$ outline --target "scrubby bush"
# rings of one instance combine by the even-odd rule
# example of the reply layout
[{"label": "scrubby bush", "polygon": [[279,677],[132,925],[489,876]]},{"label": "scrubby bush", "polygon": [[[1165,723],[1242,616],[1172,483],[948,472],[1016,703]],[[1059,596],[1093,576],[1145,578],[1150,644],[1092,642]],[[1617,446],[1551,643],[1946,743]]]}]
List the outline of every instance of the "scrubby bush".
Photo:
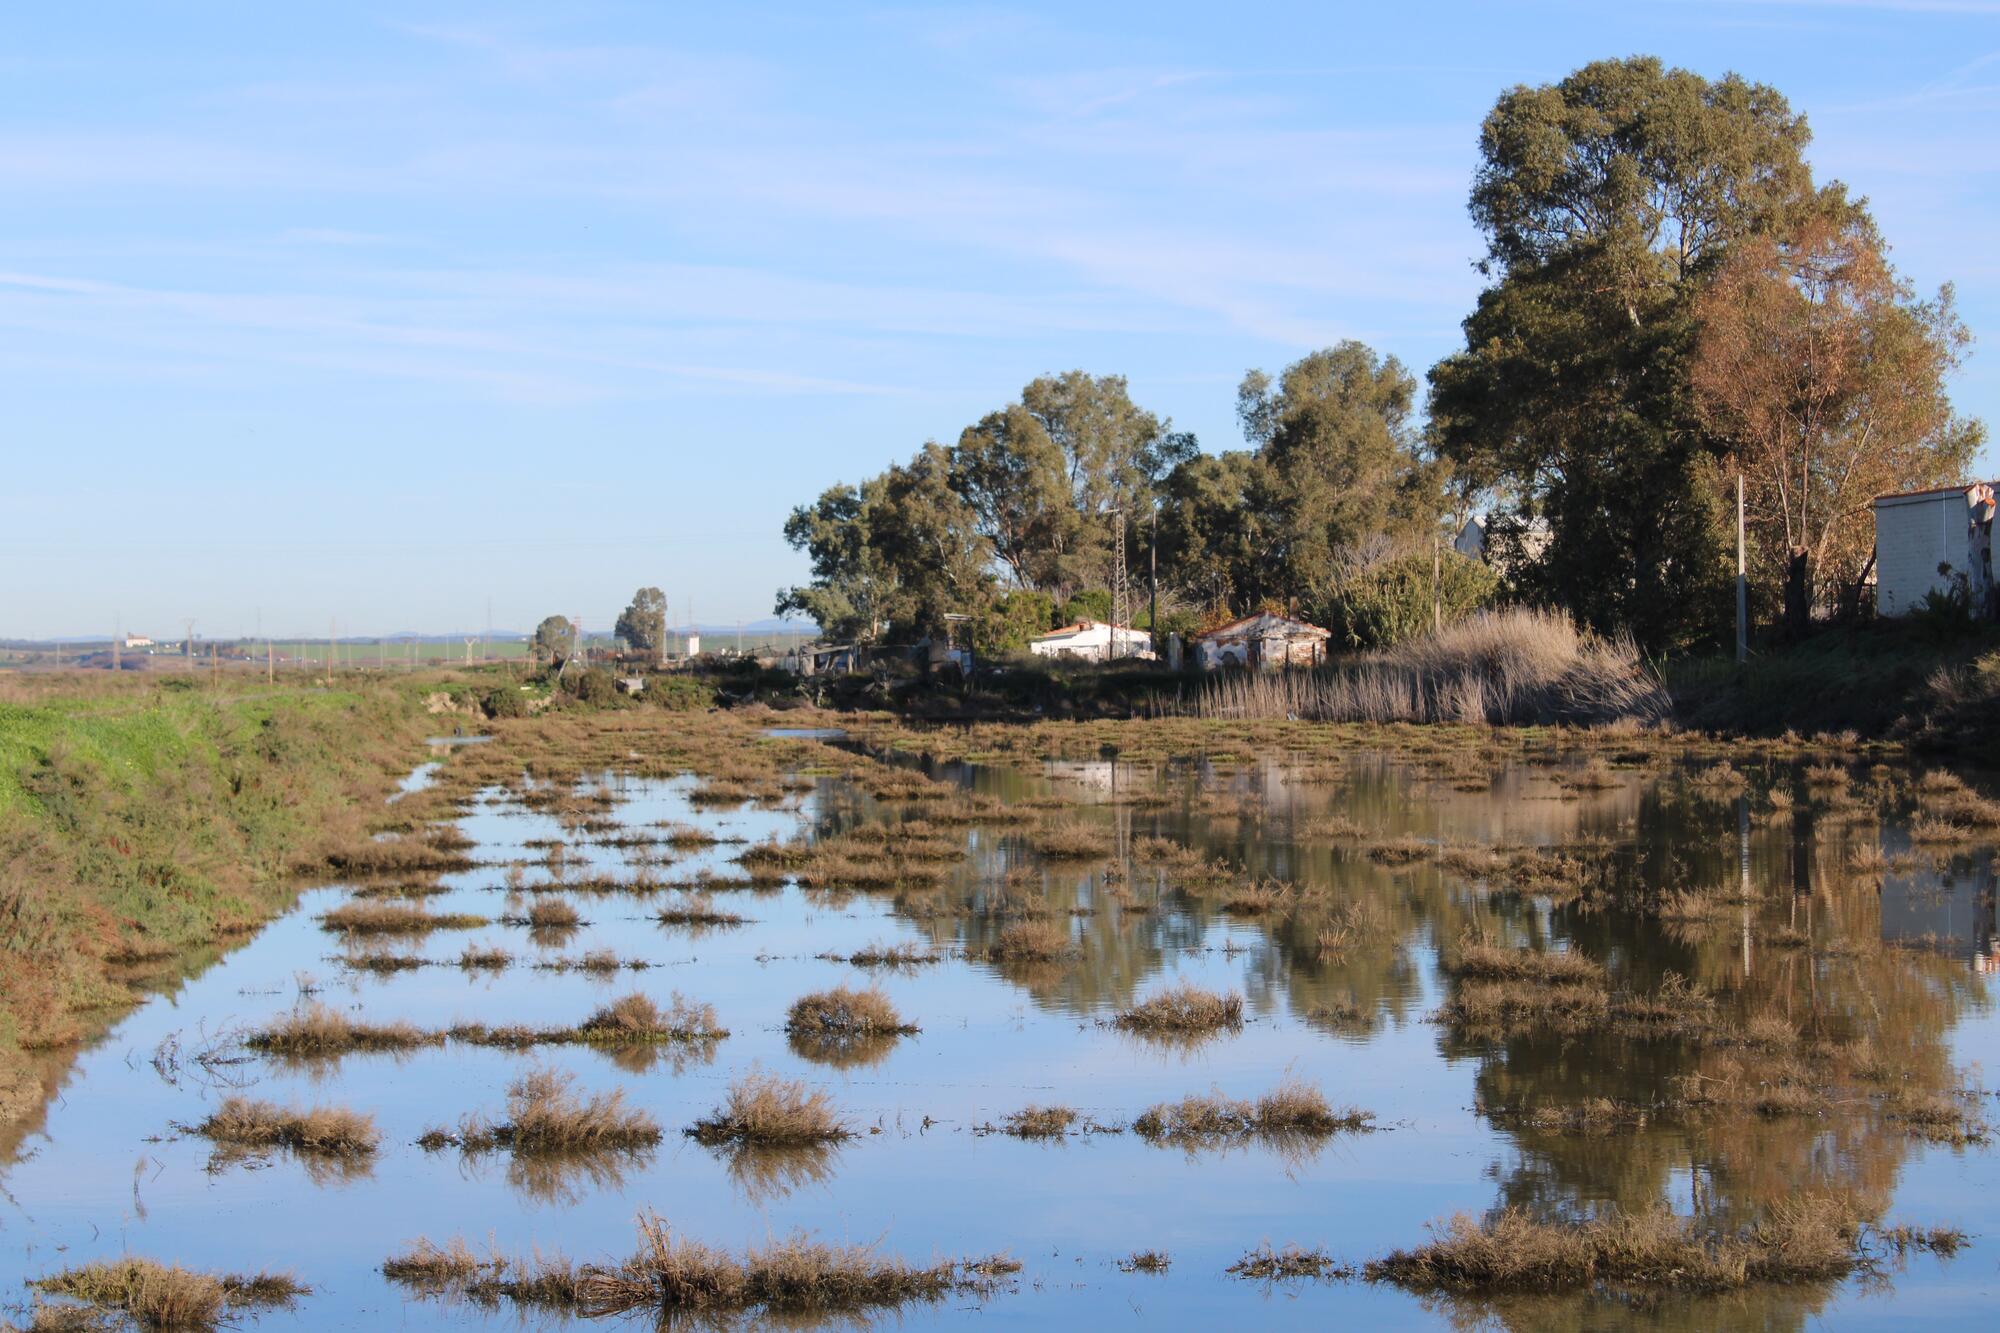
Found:
[{"label": "scrubby bush", "polygon": [[1488,566],[1453,551],[1435,556],[1429,552],[1412,552],[1350,572],[1335,574],[1321,613],[1336,645],[1366,649],[1388,647],[1429,632],[1433,628],[1434,608],[1445,625],[1454,624],[1491,603],[1498,593],[1498,579]]},{"label": "scrubby bush", "polygon": [[528,711],[526,700],[518,687],[509,684],[494,687],[486,692],[481,702],[482,707],[487,717],[495,719],[524,717]]}]

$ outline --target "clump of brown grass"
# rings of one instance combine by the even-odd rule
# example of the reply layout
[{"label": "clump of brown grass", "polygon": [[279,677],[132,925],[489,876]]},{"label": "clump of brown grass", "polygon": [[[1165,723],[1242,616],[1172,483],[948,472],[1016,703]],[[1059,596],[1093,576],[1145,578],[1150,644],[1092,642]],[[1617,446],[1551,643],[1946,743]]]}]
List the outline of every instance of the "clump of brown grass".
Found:
[{"label": "clump of brown grass", "polygon": [[443,1038],[402,1021],[380,1024],[356,1022],[322,1004],[314,1003],[294,1011],[263,1030],[251,1034],[244,1043],[251,1049],[270,1054],[294,1057],[330,1056],[355,1051],[397,1051],[438,1044]]},{"label": "clump of brown grass", "polygon": [[1957,1254],[1969,1241],[1968,1234],[1959,1228],[1942,1226],[1928,1227],[1900,1225],[1882,1229],[1879,1234],[1883,1242],[1899,1254],[1911,1251],[1925,1251],[1948,1258]]},{"label": "clump of brown grass", "polygon": [[919,1031],[915,1026],[904,1022],[886,995],[876,989],[856,989],[842,986],[825,991],[810,993],[795,1001],[788,1011],[786,1030],[790,1035],[826,1038],[879,1035],[906,1035]]},{"label": "clump of brown grass", "polygon": [[703,1144],[796,1145],[837,1142],[854,1135],[836,1113],[830,1097],[823,1091],[810,1089],[802,1082],[784,1079],[754,1070],[731,1084],[724,1103],[685,1132]]},{"label": "clump of brown grass", "polygon": [[198,1329],[214,1327],[229,1310],[286,1307],[311,1290],[285,1275],[262,1273],[251,1275],[215,1275],[133,1256],[77,1266],[34,1281],[30,1285],[44,1293],[66,1297],[96,1308],[122,1312],[146,1329]]},{"label": "clump of brown grass", "polygon": [[665,925],[732,926],[743,924],[745,919],[740,915],[717,907],[711,897],[705,893],[694,892],[683,894],[679,899],[657,910],[656,919]]},{"label": "clump of brown grass", "polygon": [[388,837],[358,841],[327,851],[323,857],[323,868],[345,875],[360,876],[462,871],[473,867],[474,862],[464,854],[469,842],[454,829],[437,830],[427,837]]},{"label": "clump of brown grass", "polygon": [[1166,1252],[1154,1250],[1137,1251],[1126,1257],[1117,1261],[1117,1266],[1122,1272],[1156,1274],[1167,1272],[1171,1265],[1171,1258]]},{"label": "clump of brown grass", "polygon": [[674,991],[665,1010],[643,993],[635,992],[622,997],[597,1010],[576,1029],[584,1042],[615,1043],[650,1041],[716,1041],[730,1035],[720,1025],[713,1007],[689,999]]},{"label": "clump of brown grass", "polygon": [[1032,831],[1028,836],[1029,845],[1043,857],[1053,860],[1080,860],[1091,859],[1104,855],[1107,850],[1107,830],[1079,819],[1047,824]]},{"label": "clump of brown grass", "polygon": [[1051,921],[1031,919],[1011,923],[1001,929],[987,953],[994,961],[1025,961],[1046,962],[1060,957],[1069,951],[1070,939],[1067,929]]},{"label": "clump of brown grass", "polygon": [[1207,1034],[1242,1026],[1243,999],[1240,995],[1211,992],[1184,981],[1156,994],[1117,1015],[1113,1021],[1121,1028],[1144,1034],[1178,1035]]},{"label": "clump of brown grass", "polygon": [[1296,1080],[1288,1080],[1253,1103],[1224,1096],[1218,1092],[1187,1096],[1178,1102],[1157,1104],[1142,1113],[1132,1126],[1135,1133],[1152,1140],[1188,1145],[1253,1135],[1278,1136],[1320,1136],[1372,1128],[1373,1114],[1352,1107],[1337,1112],[1317,1089]]},{"label": "clump of brown grass", "polygon": [[468,946],[462,952],[456,964],[466,970],[503,970],[511,966],[512,956],[508,951],[495,947]]},{"label": "clump of brown grass", "polygon": [[1031,1106],[1004,1116],[1001,1131],[1018,1138],[1034,1139],[1063,1137],[1080,1120],[1080,1112],[1064,1106]]},{"label": "clump of brown grass", "polygon": [[1306,1249],[1292,1243],[1281,1250],[1275,1249],[1267,1242],[1225,1269],[1228,1274],[1241,1278],[1271,1282],[1279,1281],[1345,1279],[1353,1276],[1353,1269],[1334,1260],[1321,1248]]},{"label": "clump of brown grass", "polygon": [[622,1088],[583,1096],[573,1091],[574,1076],[564,1071],[542,1069],[527,1072],[509,1087],[505,1119],[496,1123],[475,1115],[464,1118],[457,1133],[433,1129],[418,1142],[429,1150],[454,1145],[470,1153],[503,1148],[521,1154],[582,1154],[633,1150],[652,1146],[662,1138],[660,1126],[643,1110],[625,1107]]},{"label": "clump of brown grass", "polygon": [[441,929],[469,929],[491,924],[486,917],[465,913],[433,914],[421,905],[371,900],[358,900],[345,903],[323,914],[319,919],[324,929],[351,935],[401,935],[422,934]]},{"label": "clump of brown grass", "polygon": [[371,1116],[339,1107],[282,1108],[270,1102],[231,1096],[214,1112],[192,1128],[192,1132],[225,1146],[244,1148],[286,1148],[302,1154],[341,1157],[364,1157],[375,1153],[380,1137]]},{"label": "clump of brown grass", "polygon": [[1291,885],[1274,880],[1240,884],[1225,895],[1220,908],[1226,914],[1236,916],[1263,916],[1287,910],[1297,896]]},{"label": "clump of brown grass", "polygon": [[1366,854],[1370,860],[1389,867],[1405,867],[1430,859],[1441,850],[1438,846],[1413,836],[1405,835],[1400,837],[1373,843],[1366,848]]},{"label": "clump of brown grass", "polygon": [[891,944],[873,943],[844,956],[832,954],[819,955],[823,959],[845,962],[853,966],[897,968],[922,966],[941,962],[943,955],[925,945],[910,941]]},{"label": "clump of brown grass", "polygon": [[1802,1194],[1776,1205],[1762,1222],[1739,1231],[1716,1229],[1661,1207],[1637,1212],[1613,1211],[1594,1219],[1570,1224],[1539,1222],[1515,1208],[1481,1222],[1463,1214],[1435,1228],[1427,1245],[1368,1262],[1364,1275],[1418,1292],[1550,1292],[1604,1286],[1615,1288],[1721,1290],[1768,1282],[1802,1282],[1843,1278],[1864,1262],[1858,1247],[1862,1221],[1849,1200]]},{"label": "clump of brown grass", "polygon": [[484,1305],[503,1299],[525,1306],[562,1310],[596,1318],[652,1309],[675,1323],[686,1317],[716,1321],[754,1310],[780,1320],[823,1319],[923,1301],[936,1301],[954,1293],[985,1293],[1021,1266],[1004,1256],[918,1267],[878,1255],[870,1246],[830,1246],[799,1233],[735,1256],[678,1236],[653,1213],[640,1216],[637,1253],[619,1264],[577,1266],[560,1257],[511,1260],[496,1254],[481,1260],[460,1240],[441,1247],[420,1240],[413,1249],[384,1263],[384,1275],[428,1295],[458,1296]]},{"label": "clump of brown grass", "polygon": [[1546,984],[1605,985],[1607,975],[1601,966],[1579,953],[1507,948],[1468,934],[1446,964],[1446,969],[1458,978],[1489,981],[1533,982]]},{"label": "clump of brown grass", "polygon": [[580,914],[574,905],[562,898],[539,898],[530,905],[525,918],[526,924],[532,929],[542,931],[564,931],[576,929],[581,923]]}]

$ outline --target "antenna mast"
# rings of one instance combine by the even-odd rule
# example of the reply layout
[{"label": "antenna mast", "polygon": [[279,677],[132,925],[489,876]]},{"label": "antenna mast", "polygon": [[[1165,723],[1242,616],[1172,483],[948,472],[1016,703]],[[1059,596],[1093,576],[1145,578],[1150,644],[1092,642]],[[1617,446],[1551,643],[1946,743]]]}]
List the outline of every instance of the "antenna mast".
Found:
[{"label": "antenna mast", "polygon": [[1120,632],[1129,626],[1130,613],[1126,553],[1124,509],[1120,508],[1112,511],[1117,520],[1117,529],[1112,576],[1111,634],[1106,656],[1112,658],[1122,656],[1124,647]]}]

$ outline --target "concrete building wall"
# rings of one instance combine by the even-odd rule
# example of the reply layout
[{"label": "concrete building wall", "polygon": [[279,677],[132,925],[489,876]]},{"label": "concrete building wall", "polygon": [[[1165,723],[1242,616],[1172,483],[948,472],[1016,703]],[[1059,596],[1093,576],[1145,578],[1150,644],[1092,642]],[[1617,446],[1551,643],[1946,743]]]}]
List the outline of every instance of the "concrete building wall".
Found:
[{"label": "concrete building wall", "polygon": [[1942,562],[1971,578],[1967,565],[1970,510],[1965,492],[1956,490],[1917,496],[1888,497],[1875,502],[1877,565],[1877,613],[1883,616],[1902,616],[1920,607],[1927,593],[1945,588],[1947,579],[1937,569]]}]

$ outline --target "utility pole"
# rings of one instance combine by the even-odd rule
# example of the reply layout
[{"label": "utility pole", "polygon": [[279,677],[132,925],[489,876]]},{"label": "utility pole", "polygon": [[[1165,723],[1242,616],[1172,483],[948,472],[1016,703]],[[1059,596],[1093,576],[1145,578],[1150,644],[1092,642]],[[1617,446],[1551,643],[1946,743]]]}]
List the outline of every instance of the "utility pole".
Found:
[{"label": "utility pole", "polygon": [[1744,496],[1743,477],[1740,470],[1736,479],[1737,517],[1736,634],[1736,658],[1739,664],[1747,662],[1747,591],[1745,541]]},{"label": "utility pole", "polygon": [[198,621],[192,618],[185,618],[184,623],[184,658],[187,662],[190,672],[194,669],[192,665],[193,630]]},{"label": "utility pole", "polygon": [[1157,515],[1158,503],[1156,498],[1149,515],[1149,634],[1156,659],[1160,657],[1164,646],[1158,628],[1157,575]]},{"label": "utility pole", "polygon": [[275,658],[274,649],[271,641],[267,639],[266,643],[267,649],[267,685],[274,684],[275,676]]},{"label": "utility pole", "polygon": [[1441,611],[1439,587],[1441,574],[1441,540],[1438,534],[1434,533],[1433,540],[1433,634],[1441,632]]},{"label": "utility pole", "polygon": [[115,626],[111,644],[112,669],[115,675],[122,670],[121,658],[122,638],[122,628]]},{"label": "utility pole", "polygon": [[1125,513],[1122,507],[1109,512],[1117,518],[1117,528],[1112,579],[1112,602],[1110,636],[1107,648],[1107,658],[1114,659],[1122,656],[1123,646],[1119,631],[1128,626],[1130,616],[1125,534]]}]

